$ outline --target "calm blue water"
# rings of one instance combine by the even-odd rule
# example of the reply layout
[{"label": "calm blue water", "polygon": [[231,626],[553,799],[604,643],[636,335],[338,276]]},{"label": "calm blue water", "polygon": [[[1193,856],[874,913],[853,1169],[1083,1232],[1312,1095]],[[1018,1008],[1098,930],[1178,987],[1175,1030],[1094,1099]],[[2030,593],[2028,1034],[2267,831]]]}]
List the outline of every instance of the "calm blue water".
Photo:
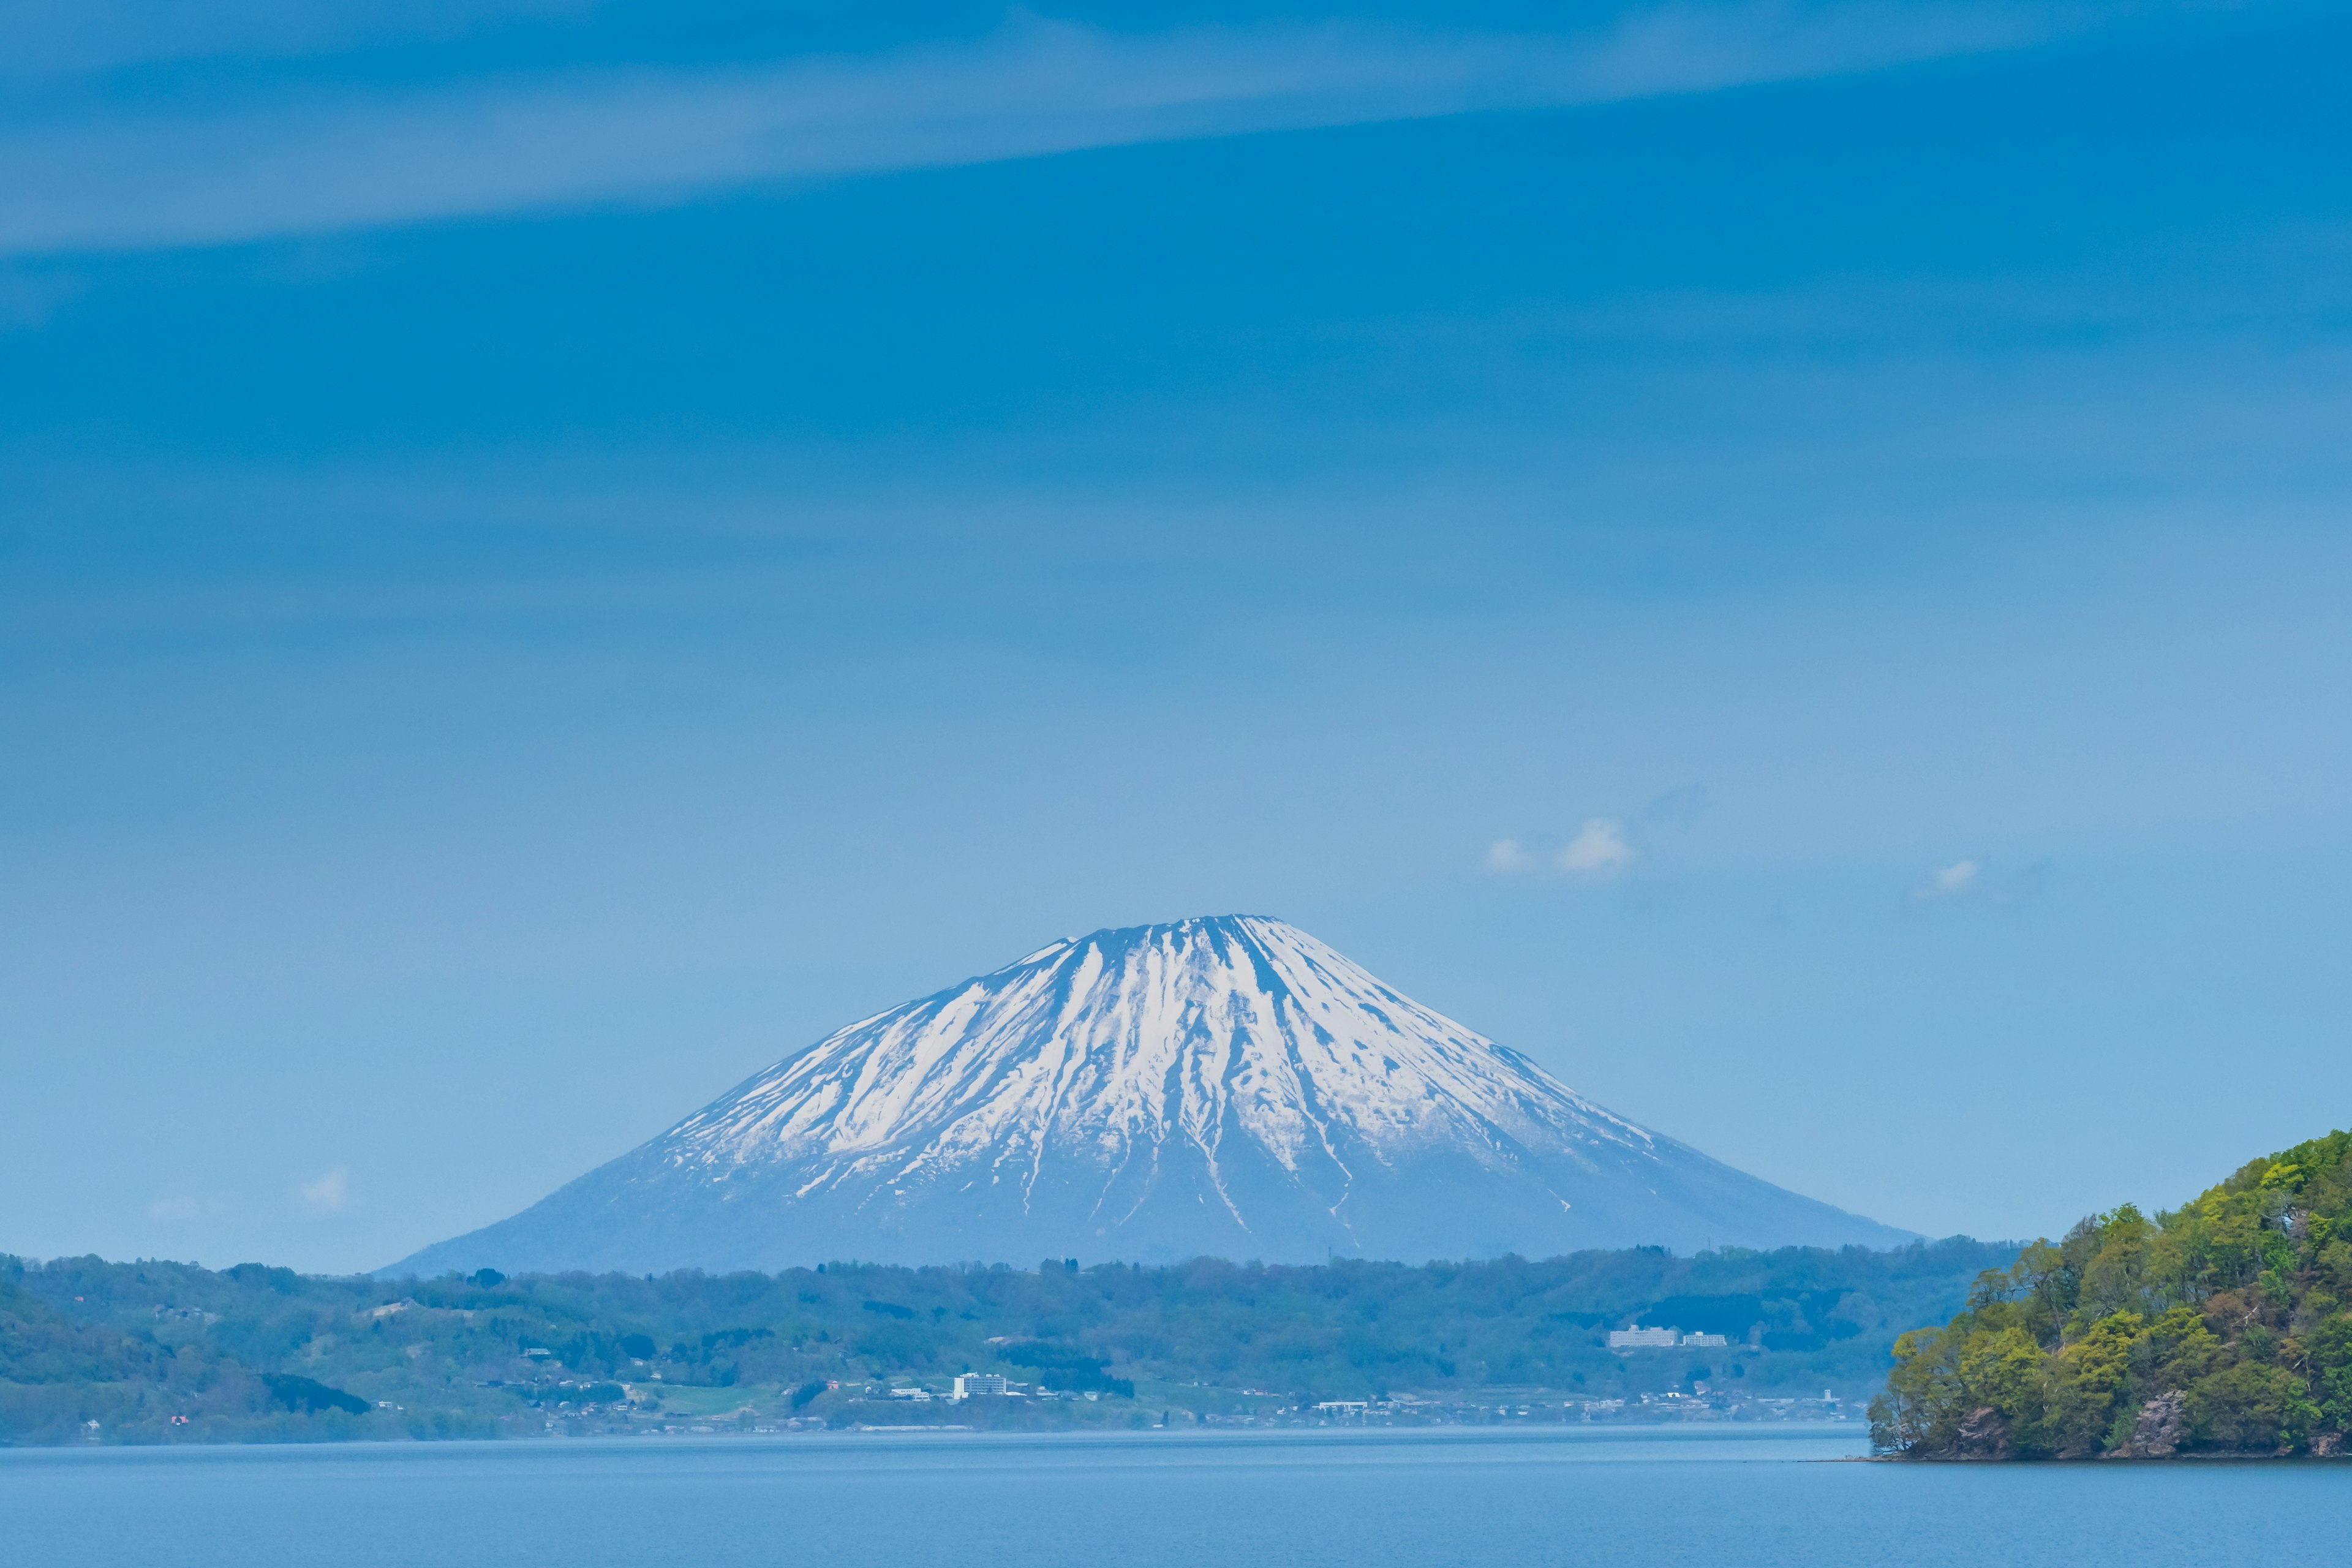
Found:
[{"label": "calm blue water", "polygon": [[2340,1563],[2352,1531],[2352,1466],[1912,1467],[1822,1462],[1856,1454],[1861,1434],[1847,1428],[1006,1437],[880,1436],[700,1441],[0,1452],[0,1561],[50,1568],[233,1568],[602,1564],[791,1565],[1021,1564],[1021,1568],[1192,1568],[1233,1563],[1267,1568],[1439,1568],[1496,1564],[1983,1565],[2025,1568]]}]

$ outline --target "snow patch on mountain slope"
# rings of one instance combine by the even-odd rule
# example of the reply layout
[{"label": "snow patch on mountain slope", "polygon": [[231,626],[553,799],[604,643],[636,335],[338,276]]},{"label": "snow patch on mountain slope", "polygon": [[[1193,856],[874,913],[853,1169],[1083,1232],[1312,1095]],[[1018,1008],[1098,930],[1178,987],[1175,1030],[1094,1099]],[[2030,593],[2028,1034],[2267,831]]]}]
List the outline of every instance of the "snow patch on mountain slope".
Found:
[{"label": "snow patch on mountain slope", "polygon": [[1190,1142],[1213,1164],[1227,1136],[1249,1136],[1294,1173],[1312,1149],[1337,1159],[1339,1142],[1386,1160],[1434,1139],[1486,1148],[1498,1132],[1557,1142],[1563,1153],[1597,1140],[1646,1150],[1653,1135],[1585,1100],[1524,1058],[1397,993],[1318,940],[1277,920],[1227,916],[1057,942],[1005,969],[850,1026],[757,1078],[677,1127],[661,1142],[669,1163],[721,1174],[730,1166],[834,1157],[817,1184],[882,1175],[902,1182],[978,1163],[1034,1181],[1043,1151],[1054,1144],[1091,1148],[1108,1167],[1164,1142]]}]

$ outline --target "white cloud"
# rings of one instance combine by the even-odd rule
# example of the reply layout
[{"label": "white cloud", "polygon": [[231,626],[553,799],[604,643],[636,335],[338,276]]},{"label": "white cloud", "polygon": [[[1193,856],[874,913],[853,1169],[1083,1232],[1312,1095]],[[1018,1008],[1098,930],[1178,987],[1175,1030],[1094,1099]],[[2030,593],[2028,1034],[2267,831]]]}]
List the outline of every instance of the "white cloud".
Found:
[{"label": "white cloud", "polygon": [[2048,887],[2055,868],[2046,858],[2004,874],[1997,874],[1991,858],[1980,856],[1965,858],[1932,871],[1925,881],[1913,889],[1909,896],[1913,903],[1962,902],[2015,912],[2035,902]]},{"label": "white cloud", "polygon": [[168,1223],[194,1220],[210,1212],[216,1206],[198,1197],[187,1195],[173,1195],[160,1198],[149,1206],[148,1215],[151,1220]]},{"label": "white cloud", "polygon": [[20,116],[0,138],[0,254],[216,243],[541,207],[674,200],[731,185],[991,162],[1097,147],[1435,116],[1500,108],[1595,103],[1836,74],[2038,42],[2102,19],[2113,6],[1853,2],[1797,7],[1769,3],[1637,10],[1585,34],[1501,36],[1336,24],[1213,27],[1127,36],[1020,16],[988,39],[877,55],[694,69],[579,68],[372,91],[278,89],[263,100],[151,96],[140,113],[83,110],[46,122]]},{"label": "white cloud", "polygon": [[348,1170],[340,1165],[300,1186],[299,1193],[304,1202],[315,1211],[323,1214],[338,1212],[345,1206],[348,1194]]},{"label": "white cloud", "polygon": [[1927,881],[1914,889],[1913,898],[1923,901],[1956,899],[1968,895],[1977,889],[1984,868],[1981,859],[1965,858],[1932,872]]},{"label": "white cloud", "polygon": [[1502,874],[1513,874],[1531,869],[1537,862],[1517,839],[1505,838],[1496,840],[1489,848],[1484,859],[1484,866],[1488,871]]},{"label": "white cloud", "polygon": [[1612,818],[1589,818],[1559,855],[1559,868],[1572,875],[1599,879],[1617,873],[1637,858],[1637,851],[1626,839],[1622,825]]}]

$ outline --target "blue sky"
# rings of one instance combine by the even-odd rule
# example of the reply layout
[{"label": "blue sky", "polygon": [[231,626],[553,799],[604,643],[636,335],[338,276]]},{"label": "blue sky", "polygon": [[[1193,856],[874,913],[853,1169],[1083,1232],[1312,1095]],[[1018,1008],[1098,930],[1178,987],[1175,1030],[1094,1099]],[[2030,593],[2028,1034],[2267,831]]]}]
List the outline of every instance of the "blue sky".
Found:
[{"label": "blue sky", "polygon": [[0,1248],[367,1268],[513,1210],[836,1025],[1087,928],[1229,910],[1281,914],[1612,1107],[1793,1188],[1923,1231],[2025,1236],[2123,1200],[2172,1203],[2252,1154],[2345,1122],[2352,576],[2352,127],[2336,74],[2352,24],[2326,6],[2142,5],[907,8],[251,3],[15,6],[0,28],[0,1024],[11,1128],[0,1149]]}]

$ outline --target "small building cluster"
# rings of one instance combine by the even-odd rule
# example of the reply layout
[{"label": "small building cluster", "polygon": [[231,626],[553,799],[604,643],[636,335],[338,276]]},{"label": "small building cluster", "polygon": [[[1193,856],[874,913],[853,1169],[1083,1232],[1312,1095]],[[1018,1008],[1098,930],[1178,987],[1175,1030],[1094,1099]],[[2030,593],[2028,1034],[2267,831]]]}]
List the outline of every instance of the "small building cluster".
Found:
[{"label": "small building cluster", "polygon": [[937,1399],[954,1404],[982,1396],[1034,1401],[1082,1400],[1092,1404],[1101,1396],[1096,1390],[1080,1392],[1052,1390],[1041,1384],[1034,1385],[1012,1380],[996,1373],[965,1373],[955,1377],[950,1391],[942,1394],[916,1384],[898,1384],[887,1386],[889,1398],[914,1403],[928,1403]]},{"label": "small building cluster", "polygon": [[1685,1347],[1691,1348],[1727,1346],[1727,1337],[1722,1334],[1700,1332],[1682,1333],[1673,1328],[1644,1328],[1637,1325],[1628,1329],[1612,1331],[1607,1336],[1608,1348],[1613,1351],[1626,1351],[1639,1349]]}]

